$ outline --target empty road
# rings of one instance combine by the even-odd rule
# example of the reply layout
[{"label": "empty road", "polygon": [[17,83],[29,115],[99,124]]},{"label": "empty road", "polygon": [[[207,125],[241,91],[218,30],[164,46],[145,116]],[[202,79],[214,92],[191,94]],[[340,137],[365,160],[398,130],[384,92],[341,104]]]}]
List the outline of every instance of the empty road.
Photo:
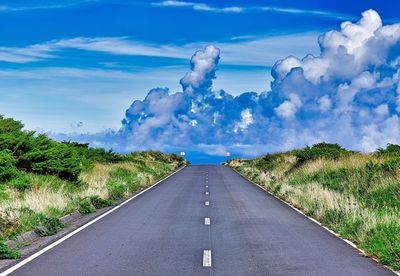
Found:
[{"label": "empty road", "polygon": [[155,187],[41,255],[12,273],[12,275],[161,275],[366,275],[395,275],[368,258],[362,256],[352,247],[244,179],[228,167],[223,166],[193,165],[182,170]]}]

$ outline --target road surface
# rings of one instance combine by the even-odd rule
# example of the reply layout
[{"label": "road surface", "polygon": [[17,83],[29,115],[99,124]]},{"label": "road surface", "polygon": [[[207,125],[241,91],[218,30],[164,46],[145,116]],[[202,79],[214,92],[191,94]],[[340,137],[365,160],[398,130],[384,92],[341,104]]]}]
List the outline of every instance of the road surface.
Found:
[{"label": "road surface", "polygon": [[16,270],[12,275],[149,275],[364,275],[394,275],[389,271],[379,266],[371,259],[361,256],[358,251],[330,233],[244,179],[228,167],[222,166],[195,165],[187,167],[137,198]]}]

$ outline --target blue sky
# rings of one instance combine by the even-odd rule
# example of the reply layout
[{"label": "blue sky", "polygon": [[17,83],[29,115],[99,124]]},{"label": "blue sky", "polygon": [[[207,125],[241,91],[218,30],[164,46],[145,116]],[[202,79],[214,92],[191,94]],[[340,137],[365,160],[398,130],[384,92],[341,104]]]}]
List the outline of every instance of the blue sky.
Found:
[{"label": "blue sky", "polygon": [[400,21],[398,11],[400,4],[390,1],[181,1],[109,1],[105,0],[41,1],[5,1],[0,4],[0,24],[1,28],[0,43],[0,113],[22,120],[29,129],[58,133],[98,133],[108,129],[118,130],[127,110],[134,100],[142,100],[153,87],[168,87],[171,92],[182,91],[179,81],[190,69],[190,59],[195,52],[211,44],[220,50],[217,74],[212,86],[213,91],[224,90],[234,96],[251,91],[259,93],[271,90],[271,69],[277,61],[291,55],[301,58],[308,54],[320,55],[320,48],[317,42],[319,35],[331,30],[339,30],[341,22],[349,20],[356,23],[364,10],[373,9],[380,15],[384,24],[392,24]]}]

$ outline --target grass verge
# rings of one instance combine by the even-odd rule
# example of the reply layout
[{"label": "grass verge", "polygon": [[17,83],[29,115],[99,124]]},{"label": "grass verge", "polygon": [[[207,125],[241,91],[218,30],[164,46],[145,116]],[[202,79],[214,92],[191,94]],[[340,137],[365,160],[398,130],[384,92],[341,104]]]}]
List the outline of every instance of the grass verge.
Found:
[{"label": "grass verge", "polygon": [[[112,205],[118,201],[125,199],[146,188],[171,173],[179,167],[186,164],[184,160],[172,155],[163,154],[158,152],[142,152],[124,156],[122,161],[110,163],[104,163],[96,162],[89,168],[81,172],[79,176],[79,181],[73,181],[63,180],[56,176],[48,175],[40,175],[26,172],[24,178],[28,184],[26,189],[19,189],[7,183],[3,186],[0,202],[0,240],[13,239],[25,232],[34,230],[41,236],[53,235],[63,227],[58,220],[61,216],[77,211],[83,214],[93,213],[97,209]],[[16,250],[8,248],[4,243],[0,243],[0,258],[17,258],[21,255]],[[43,231],[41,226],[45,226],[47,230]]]},{"label": "grass verge", "polygon": [[400,270],[400,147],[391,144],[385,149],[379,149],[375,154],[362,154],[345,150],[339,146],[322,143],[303,149],[289,152],[272,154],[253,159],[231,159],[227,164],[252,181],[262,186],[272,193],[293,205],[308,215],[316,219],[345,238],[352,241],[369,255],[377,258],[382,264],[390,266],[395,270]]}]

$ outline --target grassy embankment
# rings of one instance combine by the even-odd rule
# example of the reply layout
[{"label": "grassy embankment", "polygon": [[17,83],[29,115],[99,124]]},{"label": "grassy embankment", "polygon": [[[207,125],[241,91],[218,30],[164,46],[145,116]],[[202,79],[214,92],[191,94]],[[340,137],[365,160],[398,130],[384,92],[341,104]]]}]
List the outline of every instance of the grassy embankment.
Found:
[{"label": "grassy embankment", "polygon": [[[18,258],[20,255],[18,251],[7,247],[3,242],[8,239],[12,239],[25,232],[34,230],[40,235],[53,235],[63,227],[57,218],[76,211],[86,214],[92,213],[97,209],[111,205],[118,201],[142,190],[186,163],[180,156],[149,151],[122,155],[100,149],[89,148],[88,145],[68,142],[57,142],[44,136],[22,130],[23,126],[20,122],[0,117],[0,258]],[[39,226],[47,226],[48,232],[42,232]]]},{"label": "grassy embankment", "polygon": [[247,178],[264,187],[272,193],[303,211],[308,215],[315,218],[344,237],[352,241],[369,255],[377,257],[381,263],[390,266],[396,270],[400,270],[400,145],[390,145],[385,149],[380,149],[373,154],[364,154],[348,151],[336,145],[322,143],[302,149],[289,152],[272,154],[253,159],[232,159],[227,163]]}]

